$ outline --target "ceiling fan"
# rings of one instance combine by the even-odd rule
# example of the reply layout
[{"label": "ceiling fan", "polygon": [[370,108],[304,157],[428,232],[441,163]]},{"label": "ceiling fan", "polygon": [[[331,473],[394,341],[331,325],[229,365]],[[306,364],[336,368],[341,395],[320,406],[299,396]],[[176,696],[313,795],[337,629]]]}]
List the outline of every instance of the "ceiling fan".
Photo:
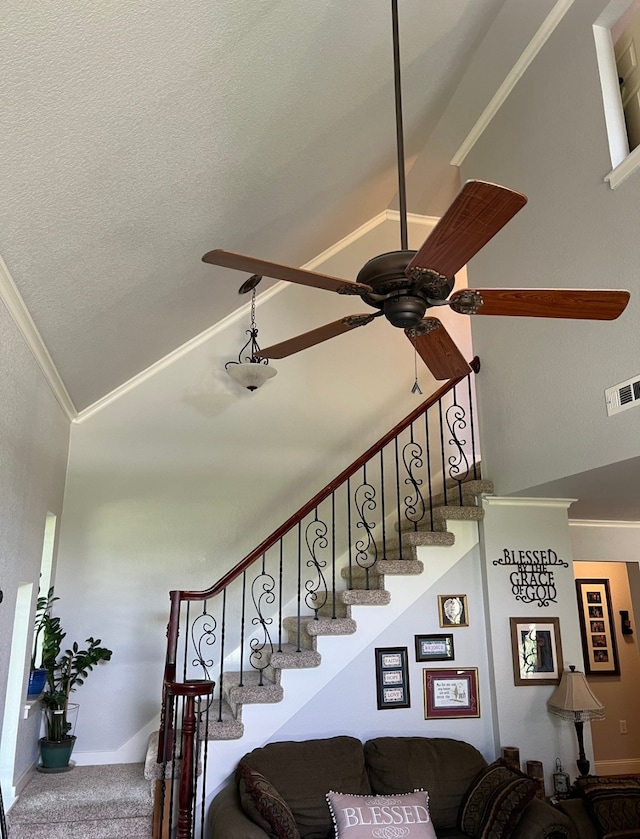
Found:
[{"label": "ceiling fan", "polygon": [[391,0],[392,11],[395,98],[401,240],[401,249],[374,257],[365,264],[353,281],[219,249],[210,251],[202,257],[204,262],[251,273],[251,277],[239,288],[240,294],[252,291],[263,276],[342,294],[358,296],[375,311],[348,316],[259,351],[261,358],[283,358],[371,322],[383,315],[392,326],[402,328],[435,379],[448,379],[465,375],[471,368],[439,319],[425,312],[440,306],[447,306],[460,314],[607,320],[614,320],[624,311],[630,296],[627,290],[566,289],[462,289],[454,292],[455,274],[523,208],[528,199],[522,194],[500,185],[478,180],[468,180],[418,251],[407,249],[407,219],[403,137],[397,0]]}]

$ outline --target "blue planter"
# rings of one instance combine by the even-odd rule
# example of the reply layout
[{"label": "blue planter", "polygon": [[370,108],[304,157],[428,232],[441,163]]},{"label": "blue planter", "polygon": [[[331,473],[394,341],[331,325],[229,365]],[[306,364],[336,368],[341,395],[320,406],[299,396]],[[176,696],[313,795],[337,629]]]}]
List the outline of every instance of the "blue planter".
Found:
[{"label": "blue planter", "polygon": [[27,696],[27,700],[33,700],[38,698],[43,692],[45,688],[47,675],[47,669],[37,669],[31,671],[29,677]]}]

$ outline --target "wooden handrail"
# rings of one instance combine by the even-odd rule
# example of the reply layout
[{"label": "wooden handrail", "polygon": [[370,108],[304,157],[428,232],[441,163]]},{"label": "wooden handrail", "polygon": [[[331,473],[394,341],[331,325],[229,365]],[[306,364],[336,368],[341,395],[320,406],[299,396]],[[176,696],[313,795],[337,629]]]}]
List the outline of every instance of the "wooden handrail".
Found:
[{"label": "wooden handrail", "polygon": [[[349,478],[353,476],[361,467],[415,420],[469,375],[465,374],[447,382],[408,415],[303,506],[210,588],[202,591],[171,591],[170,596],[173,603],[179,600],[206,600],[218,594],[245,571],[251,564],[276,543],[292,528],[297,524]],[[476,356],[470,363],[471,370],[476,374],[480,368],[480,359]]]}]

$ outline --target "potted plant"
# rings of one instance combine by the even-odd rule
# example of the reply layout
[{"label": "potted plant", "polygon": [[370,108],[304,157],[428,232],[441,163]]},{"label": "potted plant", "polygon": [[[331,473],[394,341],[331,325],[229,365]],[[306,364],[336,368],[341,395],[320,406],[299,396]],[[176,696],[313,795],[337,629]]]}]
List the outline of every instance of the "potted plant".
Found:
[{"label": "potted plant", "polygon": [[52,616],[49,611],[44,611],[42,635],[43,639],[42,664],[46,671],[46,686],[41,698],[45,711],[45,736],[40,739],[42,766],[45,770],[61,770],[69,767],[69,761],[76,739],[71,718],[70,694],[83,684],[90,671],[100,662],[111,660],[112,651],[101,645],[101,640],[90,637],[86,639],[86,647],[82,649],[76,641],[67,650],[62,650],[62,642],[66,635],[60,624],[60,618]]},{"label": "potted plant", "polygon": [[44,629],[45,621],[45,616],[49,614],[53,604],[58,598],[54,596],[54,590],[51,586],[46,596],[40,595],[37,600],[36,611],[34,621],[34,630],[27,696],[27,700],[34,700],[40,697],[44,690],[46,682],[47,670],[43,666],[41,662],[39,666],[36,663],[39,650],[39,639]]}]

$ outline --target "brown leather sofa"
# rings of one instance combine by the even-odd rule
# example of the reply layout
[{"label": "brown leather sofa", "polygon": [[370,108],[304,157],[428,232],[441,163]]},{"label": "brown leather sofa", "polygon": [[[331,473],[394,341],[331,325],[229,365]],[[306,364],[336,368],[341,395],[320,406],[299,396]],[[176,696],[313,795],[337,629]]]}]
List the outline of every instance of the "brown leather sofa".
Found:
[{"label": "brown leather sofa", "polygon": [[[438,839],[464,839],[471,835],[480,835],[479,813],[484,810],[486,816],[490,806],[476,807],[478,792],[492,783],[493,808],[503,820],[501,828],[491,835],[525,839],[578,839],[571,819],[548,803],[532,796],[526,776],[513,775],[515,786],[523,788],[527,794],[520,798],[509,823],[504,822],[504,814],[514,802],[496,798],[494,779],[501,780],[501,773],[510,772],[499,763],[489,765],[478,750],[463,741],[445,738],[405,737],[383,737],[370,740],[364,744],[355,738],[341,736],[326,739],[272,743],[244,755],[234,780],[213,799],[207,818],[206,839],[265,839],[269,837],[289,837],[305,839],[330,839],[335,836],[331,816],[325,797],[328,791],[366,795],[395,795],[421,789],[428,790],[431,817]],[[247,802],[247,777],[266,779],[271,791],[271,800],[280,797],[295,822],[288,830],[279,825],[274,829],[252,810],[253,801]],[[472,796],[475,809],[467,806]],[[465,833],[472,823],[478,828]]]}]

